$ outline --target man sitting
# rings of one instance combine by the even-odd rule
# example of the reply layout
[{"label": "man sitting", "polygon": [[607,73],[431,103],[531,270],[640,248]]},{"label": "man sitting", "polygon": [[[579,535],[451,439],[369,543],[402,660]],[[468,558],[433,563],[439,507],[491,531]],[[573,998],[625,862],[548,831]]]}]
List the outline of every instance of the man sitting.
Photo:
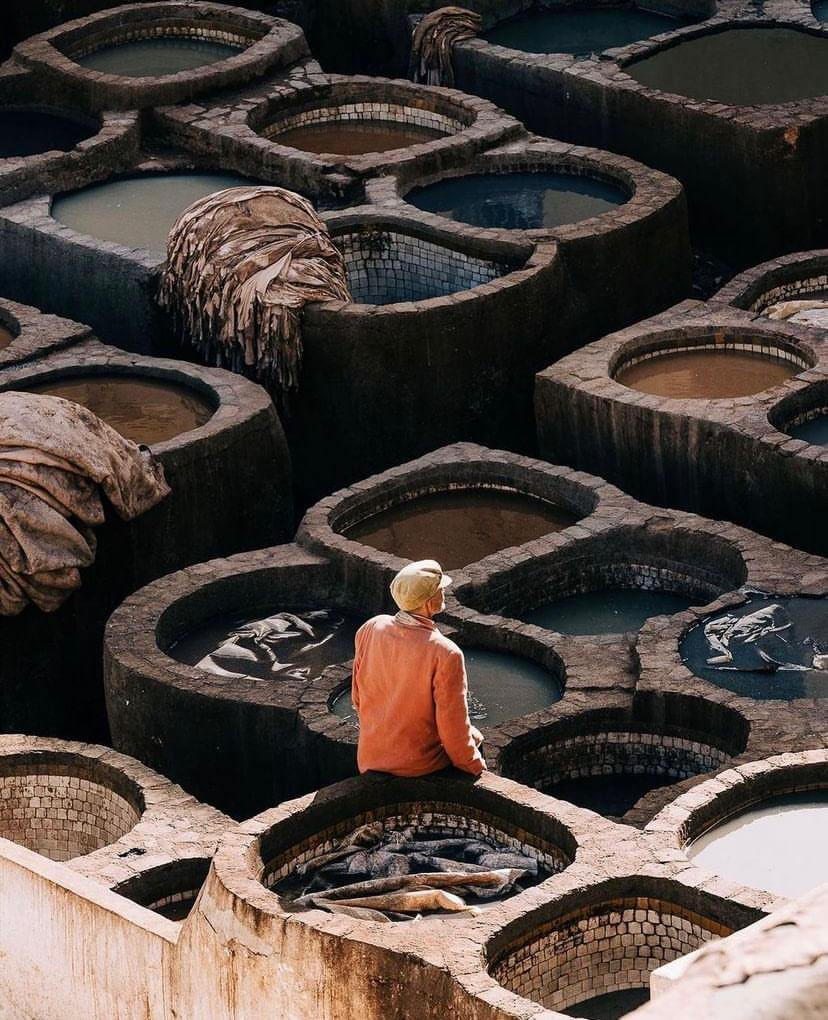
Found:
[{"label": "man sitting", "polygon": [[352,688],[353,703],[359,717],[358,765],[360,772],[377,771],[414,778],[452,766],[477,776],[487,767],[479,749],[483,736],[471,725],[468,712],[466,667],[461,649],[437,630],[432,618],[445,609],[444,589],[452,583],[435,560],[424,560],[409,564],[396,575],[389,589],[400,611],[394,616],[380,615],[368,620],[357,632]]}]

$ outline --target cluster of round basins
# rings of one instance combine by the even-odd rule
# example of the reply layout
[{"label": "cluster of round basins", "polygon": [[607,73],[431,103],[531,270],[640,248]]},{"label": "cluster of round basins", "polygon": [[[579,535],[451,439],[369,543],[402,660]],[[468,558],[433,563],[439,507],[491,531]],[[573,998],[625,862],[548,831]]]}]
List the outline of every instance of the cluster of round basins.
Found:
[{"label": "cluster of round basins", "polygon": [[374,85],[339,83],[305,90],[299,94],[271,100],[252,110],[248,116],[248,124],[257,134],[280,145],[332,159],[382,153],[430,142],[456,134],[474,124],[475,114],[461,102],[435,93],[425,96],[423,92],[397,83]]},{"label": "cluster of round basins", "polygon": [[143,812],[143,797],[139,787],[116,770],[99,762],[92,763],[72,754],[55,752],[9,755],[0,760],[0,835],[56,861],[69,861],[114,843],[136,826]]},{"label": "cluster of round basins", "polygon": [[727,328],[720,331],[701,330],[689,336],[678,337],[669,333],[653,336],[644,341],[637,340],[625,345],[612,360],[609,370],[612,378],[626,387],[655,396],[677,399],[729,399],[753,395],[780,386],[787,380],[814,365],[813,359],[790,337],[742,328]]}]

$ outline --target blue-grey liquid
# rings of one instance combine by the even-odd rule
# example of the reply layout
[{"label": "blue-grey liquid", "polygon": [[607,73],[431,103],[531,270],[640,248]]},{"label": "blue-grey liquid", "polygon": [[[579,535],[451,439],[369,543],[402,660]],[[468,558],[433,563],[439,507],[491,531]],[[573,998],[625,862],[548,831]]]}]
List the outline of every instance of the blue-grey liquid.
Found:
[{"label": "blue-grey liquid", "polygon": [[798,425],[785,430],[794,438],[799,439],[814,445],[824,445],[828,446],[828,414],[824,414]]},{"label": "blue-grey liquid", "polygon": [[638,631],[647,619],[654,616],[675,614],[689,607],[695,602],[689,597],[668,592],[634,589],[607,589],[570,596],[547,603],[534,610],[521,614],[521,620],[564,634],[579,635],[625,633]]},{"label": "blue-grey liquid", "polygon": [[144,249],[163,255],[166,250],[167,237],[170,229],[181,212],[198,199],[217,191],[250,183],[248,179],[232,173],[159,173],[109,181],[57,196],[53,202],[51,211],[54,218],[81,233],[129,247]]},{"label": "blue-grey liquid", "polygon": [[664,15],[631,7],[615,8],[586,7],[578,10],[537,11],[519,15],[497,25],[485,35],[486,40],[494,44],[530,53],[562,53],[583,56],[626,45],[678,28],[687,22]]},{"label": "blue-grey liquid", "polygon": [[736,28],[687,40],[627,66],[626,72],[641,84],[665,92],[702,100],[710,100],[736,106],[774,104],[828,95],[828,38],[793,29],[760,26]]},{"label": "blue-grey liquid", "polygon": [[237,47],[209,40],[166,38],[162,37],[125,43],[101,48],[77,60],[80,65],[90,70],[127,77],[159,77],[193,69],[225,59],[239,52]]},{"label": "blue-grey liquid", "polygon": [[814,17],[821,22],[828,22],[828,0],[818,0],[818,2],[813,3],[812,10]]},{"label": "blue-grey liquid", "polygon": [[[828,698],[828,671],[793,668],[772,670],[737,670],[732,664],[708,665],[707,660],[716,655],[704,633],[704,625],[711,619],[718,619],[725,614],[716,614],[689,630],[681,641],[680,652],[683,662],[696,675],[741,696],[765,700],[789,700],[799,698]],[[808,598],[776,598],[761,596],[752,598],[745,604],[725,611],[735,617],[743,617],[773,603],[781,605],[791,618],[794,626],[784,634],[786,645],[770,649],[774,656],[799,668],[811,664],[817,649],[828,653],[828,599]]]},{"label": "blue-grey liquid", "polygon": [[621,1017],[625,1016],[649,1001],[650,996],[648,987],[616,991],[593,997],[581,1003],[563,1010],[564,1015],[592,1020],[617,1020]]},{"label": "blue-grey liquid", "polygon": [[521,172],[497,174],[477,174],[447,179],[410,191],[405,200],[419,209],[479,227],[502,229],[533,229],[550,228],[584,220],[606,212],[626,202],[628,198],[619,188],[593,178],[547,172]]},{"label": "blue-grey liquid", "polygon": [[[479,725],[495,725],[543,709],[556,702],[562,697],[562,689],[557,680],[542,667],[531,661],[517,656],[480,649],[465,649],[464,653],[469,683],[469,710],[472,721]],[[338,697],[332,705],[332,712],[341,718],[356,721],[349,689]]]}]

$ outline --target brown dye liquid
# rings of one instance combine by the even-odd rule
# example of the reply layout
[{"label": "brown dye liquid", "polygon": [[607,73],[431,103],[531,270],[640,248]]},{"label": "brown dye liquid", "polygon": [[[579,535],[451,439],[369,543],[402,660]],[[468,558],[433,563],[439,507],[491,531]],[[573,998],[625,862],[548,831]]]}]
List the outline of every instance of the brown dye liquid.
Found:
[{"label": "brown dye liquid", "polygon": [[136,443],[149,445],[167,440],[201,426],[212,416],[213,410],[203,398],[186,387],[173,383],[151,381],[133,376],[103,375],[91,375],[82,377],[57,380],[30,387],[29,392],[61,397],[83,405],[128,439]]},{"label": "brown dye liquid", "polygon": [[12,332],[0,325],[0,351],[6,349],[14,339],[14,335]]},{"label": "brown dye liquid", "polygon": [[332,121],[299,126],[271,136],[277,143],[317,154],[356,155],[383,152],[419,144],[445,136],[444,132],[419,126],[389,122],[354,121],[348,122]]},{"label": "brown dye liquid", "polygon": [[767,355],[744,351],[699,349],[661,355],[628,367],[617,376],[617,381],[630,388],[646,393],[665,397],[714,399],[749,396],[777,386],[799,372],[800,368],[792,363]]},{"label": "brown dye liquid", "polygon": [[385,552],[410,560],[435,559],[447,570],[460,568],[502,549],[522,544],[568,527],[576,521],[576,516],[559,506],[522,494],[483,489],[442,492],[419,497],[368,518],[345,531],[346,537]]}]

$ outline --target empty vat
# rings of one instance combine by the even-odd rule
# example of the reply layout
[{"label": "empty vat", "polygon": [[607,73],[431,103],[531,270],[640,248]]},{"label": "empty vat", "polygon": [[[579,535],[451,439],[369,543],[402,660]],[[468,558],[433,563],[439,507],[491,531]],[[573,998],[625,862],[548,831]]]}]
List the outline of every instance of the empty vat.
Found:
[{"label": "empty vat", "polygon": [[[519,656],[484,649],[466,648],[464,652],[469,688],[468,700],[470,719],[477,725],[493,726],[521,716],[541,710],[560,700],[564,691],[558,679],[537,663]],[[336,697],[331,705],[332,712],[339,717],[357,723],[349,689]]]},{"label": "empty vat", "polygon": [[241,51],[239,47],[208,39],[165,37],[141,39],[104,46],[76,59],[77,63],[89,70],[126,77],[159,77],[195,69],[227,58]]},{"label": "empty vat", "polygon": [[52,202],[51,213],[55,219],[81,233],[133,249],[146,249],[162,256],[166,252],[167,236],[178,215],[194,201],[219,190],[249,184],[249,179],[230,173],[154,173],[113,180],[56,196]]},{"label": "empty vat", "polygon": [[738,883],[795,898],[828,880],[825,848],[828,841],[828,790],[808,790],[768,798],[718,824],[691,843],[686,852],[697,865]]},{"label": "empty vat", "polygon": [[649,37],[673,30],[688,22],[659,13],[639,9],[633,6],[615,7],[596,7],[574,9],[536,10],[516,16],[497,25],[485,34],[486,40],[496,45],[531,53],[565,53],[581,56],[602,52],[610,48],[622,47]]},{"label": "empty vat", "polygon": [[576,635],[624,633],[638,631],[647,619],[654,616],[672,615],[689,607],[695,599],[687,595],[666,591],[631,588],[608,588],[603,590],[580,593],[553,600],[521,615],[524,621],[564,634]]},{"label": "empty vat", "polygon": [[548,229],[585,220],[611,210],[625,203],[629,197],[619,186],[594,177],[546,171],[473,174],[448,178],[414,189],[406,194],[405,200],[421,210],[480,227],[502,229]]},{"label": "empty vat", "polygon": [[113,891],[173,921],[183,921],[189,915],[209,870],[210,858],[194,857],[174,861],[147,870],[115,886]]},{"label": "empty vat", "polygon": [[136,443],[150,445],[162,442],[200,427],[211,418],[215,410],[214,404],[195,389],[156,377],[124,374],[103,373],[74,376],[61,376],[26,388],[30,392],[64,398],[83,405],[128,439]]},{"label": "empty vat", "polygon": [[828,37],[800,29],[754,25],[735,27],[686,39],[626,66],[625,70],[636,81],[651,88],[699,100],[709,100],[735,106],[747,106],[783,103],[828,95]]},{"label": "empty vat", "polygon": [[741,606],[730,608],[705,619],[688,631],[680,643],[680,654],[685,664],[694,674],[741,696],[772,700],[791,700],[797,698],[828,698],[828,599],[799,597],[781,598],[754,595]]},{"label": "empty vat", "polygon": [[408,500],[356,523],[343,532],[347,538],[407,560],[436,559],[446,570],[457,569],[479,560],[501,549],[521,545],[550,533],[559,531],[575,523],[578,517],[567,509],[523,493],[491,489],[463,489],[431,493]]},{"label": "empty vat", "polygon": [[234,617],[218,618],[180,638],[168,650],[168,654],[179,661],[223,677],[246,676],[275,681],[290,679],[302,681],[316,679],[326,667],[352,659],[354,654],[354,635],[362,620],[339,611],[326,609],[303,609],[286,611],[281,609],[254,619]]},{"label": "empty vat", "polygon": [[98,128],[92,121],[73,117],[62,112],[32,107],[0,109],[0,159],[12,157],[25,157],[55,150],[68,151],[97,132]]}]

